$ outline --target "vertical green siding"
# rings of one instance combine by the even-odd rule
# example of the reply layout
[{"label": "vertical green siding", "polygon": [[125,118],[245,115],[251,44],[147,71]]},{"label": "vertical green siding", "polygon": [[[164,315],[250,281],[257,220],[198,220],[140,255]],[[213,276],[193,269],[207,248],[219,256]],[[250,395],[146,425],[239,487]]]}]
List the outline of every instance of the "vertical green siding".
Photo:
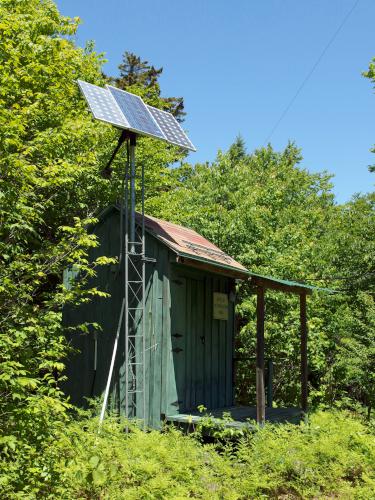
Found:
[{"label": "vertical green siding", "polygon": [[204,292],[205,296],[204,309],[205,341],[205,354],[204,367],[205,379],[204,396],[205,406],[208,408],[213,408],[213,393],[210,381],[212,377],[212,330],[211,326],[212,318],[212,278],[206,275],[205,280],[205,288]]},{"label": "vertical green siding", "polygon": [[[212,400],[212,404],[214,408],[219,407],[219,394],[220,390],[219,369],[219,364],[220,360],[219,355],[219,320],[214,320],[211,315],[211,330],[212,334],[211,357],[212,369],[211,376],[211,388],[213,396]],[[212,280],[212,292],[219,291],[219,285],[220,281],[219,278],[214,277]]]},{"label": "vertical green siding", "polygon": [[195,302],[196,308],[196,312],[195,316],[196,322],[196,331],[195,342],[197,346],[195,363],[196,367],[195,401],[195,406],[197,406],[205,403],[204,398],[205,372],[204,374],[205,356],[206,351],[205,340],[204,301],[204,280],[200,280],[196,282],[196,298]]},{"label": "vertical green siding", "polygon": [[[175,414],[182,411],[196,409],[197,405],[204,404],[208,409],[233,405],[233,387],[232,372],[234,317],[234,304],[229,302],[229,321],[213,320],[213,291],[229,292],[234,280],[222,276],[176,264],[171,264],[172,254],[165,245],[151,235],[146,234],[146,256],[156,258],[156,263],[146,263],[145,335],[146,341],[145,372],[146,405],[145,412],[149,426],[160,428],[160,414]],[[110,299],[96,298],[90,303],[77,308],[65,307],[63,313],[65,326],[73,326],[83,322],[98,322],[103,330],[98,333],[98,361],[96,377],[94,382],[94,336],[76,333],[70,336],[71,342],[81,353],[70,356],[67,368],[68,382],[64,388],[76,405],[85,405],[85,397],[97,397],[102,395],[105,389],[124,291],[124,271],[106,266],[98,269],[98,274],[90,284],[111,294]],[[92,250],[90,258],[95,259],[98,255],[119,256],[119,213],[114,209],[95,229],[100,241],[100,247]],[[124,325],[122,325],[111,388],[110,406],[123,414],[125,405],[125,346]],[[139,407],[138,417],[143,417],[143,408]]]},{"label": "vertical green siding", "polygon": [[[89,304],[84,304],[79,307],[65,307],[63,312],[64,324],[72,327],[85,322],[92,323],[97,322],[101,327],[101,331],[97,332],[98,359],[96,376],[94,381],[94,335],[82,335],[78,330],[69,336],[71,343],[80,353],[72,354],[67,365],[68,382],[65,389],[70,395],[73,403],[80,405],[86,405],[85,398],[99,396],[104,390],[109,366],[122,298],[121,293],[122,283],[121,276],[112,268],[106,266],[98,268],[96,278],[91,279],[89,286],[94,286],[111,294],[111,299],[95,297]],[[98,224],[95,231],[100,241],[100,247],[91,250],[90,256],[92,260],[101,255],[114,256],[118,255],[119,241],[119,223],[118,218],[111,216],[104,223]],[[121,398],[119,381],[121,377],[119,373],[120,366],[117,361],[115,368],[115,372],[113,388],[113,395],[116,400]],[[121,336],[120,338],[120,349],[121,351]]]},{"label": "vertical green siding", "polygon": [[[146,274],[147,278],[146,293],[146,308],[145,313],[147,318],[146,337],[146,354],[145,358],[146,362],[146,378],[147,412],[150,425],[154,425],[153,416],[154,407],[153,402],[157,400],[157,394],[154,394],[155,380],[158,374],[157,365],[155,361],[156,355],[159,351],[158,347],[157,314],[156,306],[157,302],[157,295],[158,277],[157,270],[155,265],[151,266],[146,266],[147,272]],[[157,250],[152,239],[148,246],[147,256],[155,258]]]},{"label": "vertical green siding", "polygon": [[161,326],[162,330],[162,354],[161,361],[162,365],[161,370],[162,375],[161,386],[161,413],[165,414],[169,412],[171,402],[174,401],[175,391],[175,381],[174,374],[170,370],[172,353],[170,315],[171,315],[171,301],[169,275],[169,253],[161,251],[160,254],[160,266],[161,288],[162,306],[161,310],[162,314],[162,322]]},{"label": "vertical green siding", "polygon": [[[193,381],[192,380],[192,361],[193,339],[194,334],[193,329],[192,305],[192,284],[190,280],[186,280],[187,289],[186,290],[186,318],[185,351],[185,389],[184,393],[180,393],[180,399],[182,402],[182,407],[186,409],[192,408],[191,394]],[[175,304],[172,305],[176,308]]]},{"label": "vertical green siding", "polygon": [[146,242],[146,254],[156,259],[156,262],[153,267],[152,281],[152,288],[153,294],[150,306],[152,322],[151,328],[147,331],[151,333],[149,340],[150,347],[149,352],[150,371],[148,400],[149,402],[149,424],[154,427],[160,427],[160,415],[162,412],[164,393],[164,385],[163,378],[165,374],[162,369],[165,357],[168,351],[164,347],[165,338],[163,333],[164,329],[168,330],[168,325],[166,321],[168,302],[166,294],[168,293],[168,281],[165,277],[168,273],[169,264],[168,259],[168,250],[153,237],[147,235]]},{"label": "vertical green siding", "polygon": [[235,323],[235,306],[234,302],[235,298],[235,287],[234,280],[227,280],[226,287],[226,292],[229,296],[229,307],[228,324],[231,327],[227,329],[227,334],[225,354],[226,360],[226,403],[227,401],[229,406],[234,404],[234,388],[233,371],[234,345]]},{"label": "vertical green siding", "polygon": [[[171,365],[169,369],[170,377],[174,384],[170,396],[170,403],[180,402],[175,407],[167,410],[173,412],[192,410],[202,403],[208,408],[224,407],[233,404],[232,376],[233,350],[234,304],[229,302],[229,316],[228,321],[213,320],[212,300],[214,291],[228,293],[232,280],[181,266],[174,265],[171,276],[171,323],[172,349],[183,349],[173,353],[170,359]],[[176,333],[183,337],[175,337]]]},{"label": "vertical green siding", "polygon": [[[212,320],[217,323],[218,329],[218,356],[219,378],[218,400],[219,402],[218,407],[224,407],[227,399],[226,396],[226,383],[227,377],[226,368],[226,358],[227,344],[229,349],[227,330],[227,321]],[[218,291],[225,294],[225,286],[226,284],[223,279],[219,279]]]},{"label": "vertical green siding", "polygon": [[[179,404],[174,405],[175,402],[182,401],[182,395],[185,391],[186,383],[186,346],[187,312],[184,306],[186,303],[186,278],[177,278],[172,274],[170,282],[171,284],[171,295],[173,307],[171,309],[171,344],[172,352],[171,361],[173,364],[170,369],[172,378],[174,373],[176,383],[174,387],[174,391],[170,394],[170,406],[171,404],[176,412],[179,408]],[[176,348],[176,352],[172,351]]]}]

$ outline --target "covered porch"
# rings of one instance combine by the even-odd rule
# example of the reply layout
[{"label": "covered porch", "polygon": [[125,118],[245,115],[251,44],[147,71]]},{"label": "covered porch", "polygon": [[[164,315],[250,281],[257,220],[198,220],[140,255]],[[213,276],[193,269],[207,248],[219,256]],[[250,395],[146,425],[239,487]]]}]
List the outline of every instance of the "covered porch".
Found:
[{"label": "covered porch", "polygon": [[[206,412],[214,419],[221,419],[224,413],[230,413],[232,420],[225,423],[227,427],[243,428],[245,426],[252,426],[251,421],[262,425],[267,421],[273,423],[298,423],[308,412],[308,366],[307,345],[308,337],[307,314],[307,297],[316,287],[291,281],[282,280],[251,273],[250,278],[250,283],[255,289],[257,297],[256,358],[256,407],[242,405],[210,409]],[[268,362],[267,378],[265,363],[265,339],[264,335],[265,323],[265,305],[266,293],[267,289],[296,294],[299,296],[300,317],[299,335],[300,339],[300,374],[299,372],[301,390],[299,407],[277,408],[272,408],[272,362]],[[197,423],[203,418],[203,414],[198,411],[192,411],[188,413],[169,414],[164,417],[167,422],[183,425],[188,427]]]}]

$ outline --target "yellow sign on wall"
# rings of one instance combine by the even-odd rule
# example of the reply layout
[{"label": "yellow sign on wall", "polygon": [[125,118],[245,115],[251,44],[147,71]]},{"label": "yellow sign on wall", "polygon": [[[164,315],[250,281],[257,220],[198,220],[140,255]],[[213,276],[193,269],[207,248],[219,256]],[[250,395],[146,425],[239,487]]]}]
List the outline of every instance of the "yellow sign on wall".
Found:
[{"label": "yellow sign on wall", "polygon": [[224,320],[228,320],[228,295],[224,293],[214,292],[213,295],[213,319]]}]

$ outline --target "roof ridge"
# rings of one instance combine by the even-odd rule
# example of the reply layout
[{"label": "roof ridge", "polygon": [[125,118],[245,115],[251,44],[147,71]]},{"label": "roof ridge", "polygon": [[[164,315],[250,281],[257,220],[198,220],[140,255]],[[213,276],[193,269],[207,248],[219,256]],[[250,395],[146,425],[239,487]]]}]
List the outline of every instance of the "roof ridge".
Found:
[{"label": "roof ridge", "polygon": [[[198,232],[190,227],[179,224],[163,219],[150,215],[145,213],[144,216],[153,220],[162,222],[162,223],[170,225],[174,227],[180,228],[186,231],[186,230],[192,232],[201,236]],[[136,213],[141,216],[141,213],[137,212]]]}]

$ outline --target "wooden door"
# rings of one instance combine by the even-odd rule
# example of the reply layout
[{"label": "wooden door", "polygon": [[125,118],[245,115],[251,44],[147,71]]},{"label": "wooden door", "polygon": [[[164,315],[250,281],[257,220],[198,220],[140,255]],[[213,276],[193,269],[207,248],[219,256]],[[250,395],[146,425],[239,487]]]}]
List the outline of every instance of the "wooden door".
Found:
[{"label": "wooden door", "polygon": [[175,391],[167,391],[170,395],[175,394],[175,401],[170,402],[178,411],[195,410],[197,406],[204,403],[204,351],[205,345],[204,326],[204,283],[203,279],[175,274],[171,281],[171,345],[172,355],[170,359],[172,365],[169,370],[170,380],[170,385],[175,384]]},{"label": "wooden door", "polygon": [[226,407],[233,405],[233,345],[234,323],[234,302],[228,301],[228,320],[213,319],[213,292],[229,294],[229,281],[227,277],[209,275],[192,270],[175,269],[172,275],[170,283],[171,313],[171,329],[168,348],[169,356],[167,390],[168,414],[196,410],[198,405],[202,404],[209,409]]}]

